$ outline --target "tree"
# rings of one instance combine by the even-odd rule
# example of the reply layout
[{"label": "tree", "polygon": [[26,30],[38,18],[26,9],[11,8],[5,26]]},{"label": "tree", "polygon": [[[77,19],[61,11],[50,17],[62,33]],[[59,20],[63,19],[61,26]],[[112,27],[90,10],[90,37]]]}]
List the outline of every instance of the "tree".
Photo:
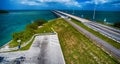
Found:
[{"label": "tree", "polygon": [[20,32],[16,32],[12,34],[13,38],[13,40],[17,41],[18,40],[23,40],[24,32],[24,31]]},{"label": "tree", "polygon": [[32,30],[30,29],[35,30],[39,27],[35,24],[28,24],[26,27],[27,30]]},{"label": "tree", "polygon": [[8,13],[8,11],[4,10],[0,10],[0,13]]},{"label": "tree", "polygon": [[114,22],[114,26],[120,28],[120,22],[116,22],[115,24]]},{"label": "tree", "polygon": [[36,20],[34,23],[39,26],[45,23],[46,22],[48,21],[42,20]]},{"label": "tree", "polygon": [[26,41],[32,37],[36,32],[35,30],[37,30],[39,25],[41,25],[46,22],[43,20],[36,20],[34,23],[30,24],[29,23],[26,27],[26,30],[25,31],[17,32],[13,33],[12,36],[14,41],[21,40],[22,41]]}]

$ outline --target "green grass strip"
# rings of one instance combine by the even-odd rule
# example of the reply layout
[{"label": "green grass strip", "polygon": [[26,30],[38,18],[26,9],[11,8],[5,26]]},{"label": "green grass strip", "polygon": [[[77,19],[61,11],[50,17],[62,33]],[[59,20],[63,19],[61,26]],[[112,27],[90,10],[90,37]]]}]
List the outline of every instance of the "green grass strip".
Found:
[{"label": "green grass strip", "polygon": [[95,31],[92,29],[88,27],[82,23],[74,19],[71,19],[73,22],[85,29],[93,34],[98,37],[112,45],[118,49],[120,49],[120,43],[117,42],[103,35],[96,31]]}]

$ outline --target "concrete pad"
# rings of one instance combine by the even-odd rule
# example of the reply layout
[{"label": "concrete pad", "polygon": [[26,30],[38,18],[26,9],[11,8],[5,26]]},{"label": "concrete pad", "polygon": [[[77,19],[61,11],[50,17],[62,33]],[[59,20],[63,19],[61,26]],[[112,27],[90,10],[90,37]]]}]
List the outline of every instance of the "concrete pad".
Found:
[{"label": "concrete pad", "polygon": [[15,64],[15,62],[13,62],[17,59],[16,58],[25,57],[24,61],[21,61],[21,64],[65,64],[64,58],[62,52],[59,42],[59,40],[57,34],[55,33],[56,34],[41,35],[36,36],[34,41],[32,45],[29,50],[25,51],[10,52],[4,53],[0,53],[0,56],[3,57],[4,57],[3,63],[2,61],[1,64],[10,63],[8,64],[12,63],[10,64]]}]

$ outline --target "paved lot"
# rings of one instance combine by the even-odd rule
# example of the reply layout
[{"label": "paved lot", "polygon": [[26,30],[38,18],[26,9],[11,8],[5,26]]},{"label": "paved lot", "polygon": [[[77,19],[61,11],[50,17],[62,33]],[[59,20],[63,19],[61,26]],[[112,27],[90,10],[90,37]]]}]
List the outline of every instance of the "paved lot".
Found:
[{"label": "paved lot", "polygon": [[19,63],[18,60],[18,58],[25,57],[24,60],[20,60],[19,61],[21,61],[20,64],[65,64],[64,58],[62,53],[58,38],[57,34],[56,33],[49,35],[44,35],[36,36],[36,37],[31,47],[28,51],[20,51],[14,52],[0,53],[0,56],[5,58],[3,60],[0,64],[17,64],[17,62]]}]

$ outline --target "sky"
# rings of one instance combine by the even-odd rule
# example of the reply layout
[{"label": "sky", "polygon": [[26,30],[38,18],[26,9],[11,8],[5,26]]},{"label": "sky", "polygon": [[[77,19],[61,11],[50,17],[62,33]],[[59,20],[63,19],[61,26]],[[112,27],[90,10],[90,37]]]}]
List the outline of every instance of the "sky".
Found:
[{"label": "sky", "polygon": [[0,10],[56,10],[54,9],[61,10],[94,10],[94,7],[96,10],[100,10],[109,11],[107,10],[114,11],[120,11],[120,0],[0,0]]}]

